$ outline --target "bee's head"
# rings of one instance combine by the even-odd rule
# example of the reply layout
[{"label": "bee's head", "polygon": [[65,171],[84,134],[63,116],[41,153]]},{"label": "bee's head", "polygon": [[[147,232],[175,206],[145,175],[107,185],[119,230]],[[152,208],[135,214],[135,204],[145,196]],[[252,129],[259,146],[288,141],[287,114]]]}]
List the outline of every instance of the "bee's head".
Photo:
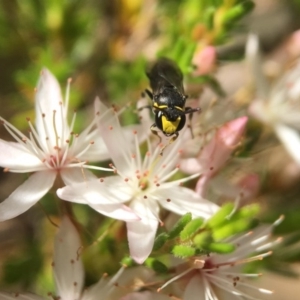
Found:
[{"label": "bee's head", "polygon": [[186,116],[181,112],[176,110],[176,109],[167,108],[164,110],[160,110],[156,111],[155,116],[155,123],[158,128],[167,136],[170,136],[179,131],[184,127],[186,120]]}]

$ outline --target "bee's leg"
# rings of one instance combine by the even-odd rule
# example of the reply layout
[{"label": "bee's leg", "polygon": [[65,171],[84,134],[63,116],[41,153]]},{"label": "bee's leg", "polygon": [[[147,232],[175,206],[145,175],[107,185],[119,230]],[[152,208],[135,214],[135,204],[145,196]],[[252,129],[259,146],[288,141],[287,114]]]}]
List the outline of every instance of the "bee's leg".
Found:
[{"label": "bee's leg", "polygon": [[142,98],[145,98],[147,94],[147,96],[152,100],[153,100],[153,93],[147,89],[145,89],[145,91],[141,93]]},{"label": "bee's leg", "polygon": [[171,139],[170,137],[168,144],[165,145],[161,150],[160,154],[162,157],[163,153],[163,152],[167,146],[168,146],[172,143],[178,138],[179,134],[178,132],[175,132],[173,136],[172,137]]},{"label": "bee's leg", "polygon": [[195,108],[187,107],[185,108],[185,112],[183,113],[188,114],[189,114],[189,123],[188,127],[190,128],[190,133],[191,131],[192,140],[194,137],[193,130],[191,124],[191,122],[193,115],[194,112],[200,112],[201,110],[201,108],[199,107]]},{"label": "bee's leg", "polygon": [[162,139],[159,135],[158,133],[159,129],[158,131],[157,127],[155,123],[151,125],[150,129],[153,134],[159,138],[159,143],[157,144],[160,144],[162,140]]}]

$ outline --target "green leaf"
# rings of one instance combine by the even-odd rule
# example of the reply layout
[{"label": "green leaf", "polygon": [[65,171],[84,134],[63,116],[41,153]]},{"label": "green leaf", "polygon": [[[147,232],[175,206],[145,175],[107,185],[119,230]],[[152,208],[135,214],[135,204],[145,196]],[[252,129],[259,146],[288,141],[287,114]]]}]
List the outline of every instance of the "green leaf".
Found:
[{"label": "green leaf", "polygon": [[188,214],[183,215],[175,225],[170,231],[168,235],[169,235],[169,239],[172,239],[178,237],[180,233],[184,228],[192,219],[192,214],[190,213],[186,213]]},{"label": "green leaf", "polygon": [[209,251],[218,253],[225,254],[233,252],[235,250],[235,246],[233,244],[227,243],[210,243],[207,248]]},{"label": "green leaf", "polygon": [[146,259],[145,264],[148,267],[154,270],[155,272],[160,273],[167,273],[168,271],[168,269],[165,264],[164,264],[160,261],[154,258],[149,257],[149,258]]},{"label": "green leaf", "polygon": [[234,23],[250,12],[254,8],[255,4],[251,1],[243,1],[243,2],[233,7],[225,12],[222,17],[222,22],[227,28],[231,28],[233,24]]},{"label": "green leaf", "polygon": [[224,240],[225,239],[232,236],[246,231],[251,229],[257,225],[258,221],[253,219],[240,219],[238,220],[230,223],[224,226],[213,231],[213,236],[216,241]]},{"label": "green leaf", "polygon": [[184,227],[180,234],[180,238],[183,240],[185,240],[189,238],[195,234],[201,227],[203,225],[204,221],[202,218],[196,218],[192,220]]},{"label": "green leaf", "polygon": [[184,245],[177,245],[173,247],[172,252],[174,255],[174,256],[183,258],[188,257],[194,256],[196,252],[196,249],[190,246]]},{"label": "green leaf", "polygon": [[132,258],[130,257],[125,257],[121,260],[121,264],[125,266],[129,267],[134,265],[134,262]]},{"label": "green leaf", "polygon": [[194,244],[199,248],[204,248],[206,249],[209,244],[213,242],[213,240],[212,233],[207,231],[201,233],[196,235],[193,240]]},{"label": "green leaf", "polygon": [[164,232],[160,234],[155,238],[153,249],[153,251],[159,250],[160,248],[164,246],[165,242],[169,239],[169,234],[168,234]]},{"label": "green leaf", "polygon": [[220,226],[224,224],[224,223],[228,221],[227,218],[233,211],[234,209],[234,203],[230,202],[229,202],[225,204],[218,210],[218,212],[213,215],[207,222],[207,226],[211,228],[215,228]]}]

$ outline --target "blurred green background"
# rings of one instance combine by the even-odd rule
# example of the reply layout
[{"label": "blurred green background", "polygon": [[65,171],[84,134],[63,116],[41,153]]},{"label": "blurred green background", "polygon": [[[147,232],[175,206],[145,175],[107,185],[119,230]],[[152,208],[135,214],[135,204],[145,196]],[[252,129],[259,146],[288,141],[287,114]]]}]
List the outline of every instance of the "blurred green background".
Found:
[{"label": "blurred green background", "polygon": [[[277,0],[257,1],[254,9],[251,1],[209,0],[118,0],[107,1],[85,0],[54,0],[50,1],[28,0],[0,1],[0,115],[25,132],[27,128],[26,117],[33,117],[34,91],[41,69],[46,66],[57,78],[64,92],[69,76],[73,79],[70,99],[72,108],[82,111],[90,106],[97,95],[105,102],[121,106],[130,102],[134,103],[139,99],[141,92],[149,85],[145,73],[146,66],[159,55],[166,55],[176,60],[185,74],[190,73],[192,55],[195,51],[209,45],[216,46],[219,65],[243,59],[246,36],[251,30],[260,36],[263,51],[268,55],[275,52],[292,32],[300,27],[300,0]],[[52,288],[51,269],[52,242],[55,229],[45,218],[43,211],[38,207],[13,220],[0,224],[0,288],[17,289],[30,289],[43,292]],[[263,206],[269,211],[268,218],[274,220],[282,212],[283,206],[286,211],[286,227],[280,230],[283,234],[299,230],[300,210],[299,199],[300,191],[299,184],[295,183],[287,190],[278,184],[276,174],[267,174],[271,179],[260,195]],[[90,253],[86,255],[87,283],[91,284],[105,271],[115,271],[118,266],[110,263],[112,257],[121,259],[124,248],[117,249],[115,242],[116,231],[121,240],[125,230],[120,224],[105,239],[102,244],[90,249]],[[87,207],[79,207],[80,222],[92,233],[86,243],[91,243],[110,222],[99,218],[97,214]],[[15,187],[24,179],[24,175],[0,173],[0,201],[6,198]],[[50,196],[42,201],[48,214],[57,215],[57,209]],[[8,141],[12,137],[0,126],[0,137]],[[298,251],[289,261],[300,261]],[[125,114],[124,123],[132,123],[131,117]],[[102,259],[96,264],[92,259],[96,254]],[[79,119],[84,127],[84,113],[79,114]],[[204,86],[199,86],[193,93],[198,93]],[[283,201],[289,201],[289,205],[284,207]]]}]

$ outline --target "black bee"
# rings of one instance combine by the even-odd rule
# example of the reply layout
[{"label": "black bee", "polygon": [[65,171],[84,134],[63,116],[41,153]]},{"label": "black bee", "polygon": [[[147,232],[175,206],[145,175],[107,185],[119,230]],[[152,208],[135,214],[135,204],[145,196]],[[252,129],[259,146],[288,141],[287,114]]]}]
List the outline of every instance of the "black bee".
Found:
[{"label": "black bee", "polygon": [[199,107],[195,108],[185,107],[187,96],[184,91],[183,84],[183,75],[180,69],[172,60],[165,58],[160,58],[146,74],[150,81],[150,85],[152,92],[146,89],[146,93],[152,100],[152,110],[155,115],[155,122],[151,127],[151,131],[156,135],[158,135],[158,128],[166,136],[173,136],[168,143],[170,143],[176,140],[179,134],[179,132],[184,126],[186,122],[186,115],[189,114],[191,119],[193,113],[201,110]]}]

